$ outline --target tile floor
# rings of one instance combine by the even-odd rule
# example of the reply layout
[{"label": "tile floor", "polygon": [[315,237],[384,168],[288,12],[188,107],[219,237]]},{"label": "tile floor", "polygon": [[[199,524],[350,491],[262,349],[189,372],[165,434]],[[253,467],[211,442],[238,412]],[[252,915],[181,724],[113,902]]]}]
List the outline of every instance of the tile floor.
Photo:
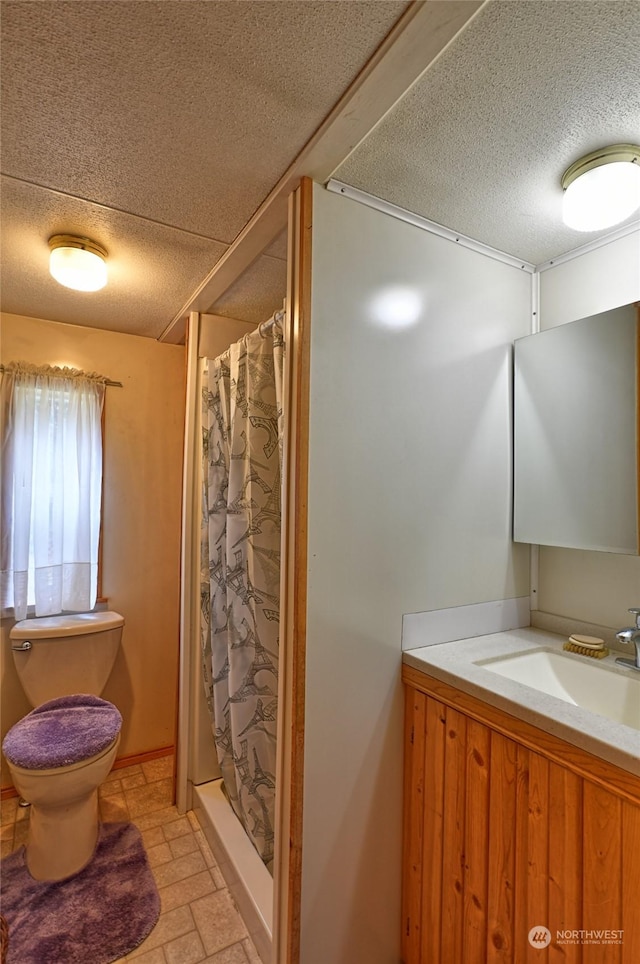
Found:
[{"label": "tile floor", "polygon": [[[136,964],[260,964],[260,960],[242,919],[227,888],[195,815],[191,812],[181,817],[172,803],[173,757],[162,758],[113,771],[100,790],[100,814],[104,822],[131,821],[140,829],[161,898],[161,915],[154,929],[142,945],[116,964],[132,961]],[[17,807],[17,798],[2,801],[2,857],[25,842],[28,828],[29,809]]]}]

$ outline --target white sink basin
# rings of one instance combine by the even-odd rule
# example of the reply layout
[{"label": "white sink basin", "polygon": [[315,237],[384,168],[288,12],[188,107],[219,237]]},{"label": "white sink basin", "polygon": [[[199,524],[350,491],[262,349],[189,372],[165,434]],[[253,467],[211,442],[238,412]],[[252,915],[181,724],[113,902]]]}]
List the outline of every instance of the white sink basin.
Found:
[{"label": "white sink basin", "polygon": [[536,649],[507,657],[478,661],[478,665],[490,671],[606,717],[615,722],[640,730],[640,670],[635,677],[634,670],[615,669],[611,664],[604,666],[594,659],[593,665],[578,657],[546,649]]}]

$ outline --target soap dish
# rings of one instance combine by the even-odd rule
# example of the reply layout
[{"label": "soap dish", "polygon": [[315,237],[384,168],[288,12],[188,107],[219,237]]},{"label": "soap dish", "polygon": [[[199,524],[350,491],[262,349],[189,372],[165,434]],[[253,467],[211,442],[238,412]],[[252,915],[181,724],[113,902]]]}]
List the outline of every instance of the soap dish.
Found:
[{"label": "soap dish", "polygon": [[604,640],[596,637],[573,634],[563,646],[563,650],[599,659],[606,657],[610,651],[605,647]]}]

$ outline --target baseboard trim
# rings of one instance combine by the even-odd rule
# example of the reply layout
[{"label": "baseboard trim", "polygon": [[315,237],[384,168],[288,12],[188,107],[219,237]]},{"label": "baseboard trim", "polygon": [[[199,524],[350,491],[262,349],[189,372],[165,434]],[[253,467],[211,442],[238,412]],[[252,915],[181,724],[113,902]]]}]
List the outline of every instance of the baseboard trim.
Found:
[{"label": "baseboard trim", "polygon": [[118,769],[139,764],[163,757],[169,756],[175,753],[175,746],[172,745],[116,759],[112,769]]},{"label": "baseboard trim", "polygon": [[[169,756],[175,753],[175,745],[163,747],[137,754],[130,755],[118,758],[113,765],[114,770],[144,763],[156,759]],[[18,796],[17,792],[13,786],[11,785],[0,788],[0,800],[10,799]]]}]

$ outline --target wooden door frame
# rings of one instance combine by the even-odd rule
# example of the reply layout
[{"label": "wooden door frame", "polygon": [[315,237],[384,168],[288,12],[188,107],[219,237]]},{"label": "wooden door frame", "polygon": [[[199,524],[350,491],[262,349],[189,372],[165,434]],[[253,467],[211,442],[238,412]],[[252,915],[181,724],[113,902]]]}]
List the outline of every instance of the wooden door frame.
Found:
[{"label": "wooden door frame", "polygon": [[304,772],[305,671],[307,600],[307,514],[311,279],[312,180],[303,178],[289,200],[288,272],[287,287],[285,401],[285,443],[283,465],[283,489],[281,599],[281,622],[277,784],[276,799],[276,849],[274,865],[274,919],[272,957],[273,964],[298,964],[300,955],[300,915],[301,903]]}]

